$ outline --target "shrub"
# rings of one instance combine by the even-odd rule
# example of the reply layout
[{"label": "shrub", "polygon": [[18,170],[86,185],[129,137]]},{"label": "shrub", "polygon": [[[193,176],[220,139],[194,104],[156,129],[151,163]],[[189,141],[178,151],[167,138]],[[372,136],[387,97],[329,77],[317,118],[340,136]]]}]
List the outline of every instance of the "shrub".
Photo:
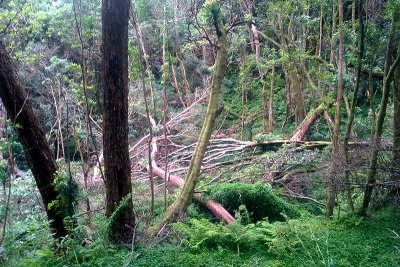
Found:
[{"label": "shrub", "polygon": [[229,212],[234,213],[239,210],[240,206],[244,205],[251,217],[251,222],[256,222],[268,218],[269,222],[280,221],[285,221],[286,218],[295,218],[299,217],[299,212],[293,207],[280,198],[270,186],[261,182],[250,185],[243,183],[223,183],[216,185],[210,189],[208,193],[211,198],[221,203]]}]

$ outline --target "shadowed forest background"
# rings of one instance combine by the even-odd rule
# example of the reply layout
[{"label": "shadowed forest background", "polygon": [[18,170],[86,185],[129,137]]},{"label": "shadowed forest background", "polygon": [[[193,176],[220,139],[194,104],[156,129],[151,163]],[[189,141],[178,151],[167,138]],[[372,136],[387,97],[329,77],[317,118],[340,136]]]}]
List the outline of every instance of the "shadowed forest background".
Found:
[{"label": "shadowed forest background", "polygon": [[0,266],[400,266],[400,0],[98,0],[0,0]]}]

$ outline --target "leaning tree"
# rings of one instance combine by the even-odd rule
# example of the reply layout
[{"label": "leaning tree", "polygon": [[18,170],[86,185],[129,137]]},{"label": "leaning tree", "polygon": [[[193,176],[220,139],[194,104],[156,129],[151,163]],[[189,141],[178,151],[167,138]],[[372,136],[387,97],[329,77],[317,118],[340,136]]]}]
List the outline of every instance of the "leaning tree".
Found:
[{"label": "leaning tree", "polygon": [[40,126],[39,121],[32,107],[28,96],[22,88],[21,84],[13,68],[13,65],[10,57],[7,53],[4,45],[0,41],[0,97],[6,109],[9,119],[15,124],[19,140],[23,146],[27,161],[34,177],[42,199],[47,216],[50,222],[51,229],[57,238],[63,237],[68,233],[64,223],[64,219],[67,209],[63,207],[63,202],[58,200],[59,195],[54,184],[54,175],[58,168],[54,157],[46,140],[45,135]]}]

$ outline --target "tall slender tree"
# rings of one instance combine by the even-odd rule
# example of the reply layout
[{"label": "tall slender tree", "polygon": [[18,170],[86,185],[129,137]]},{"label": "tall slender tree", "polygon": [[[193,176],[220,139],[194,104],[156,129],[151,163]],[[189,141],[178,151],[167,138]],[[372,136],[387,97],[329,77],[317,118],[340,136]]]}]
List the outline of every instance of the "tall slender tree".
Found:
[{"label": "tall slender tree", "polygon": [[333,149],[332,156],[333,158],[332,165],[333,163],[332,170],[328,178],[328,196],[326,208],[326,217],[331,217],[333,213],[335,198],[337,187],[336,182],[336,175],[339,168],[340,151],[339,136],[340,129],[342,108],[343,96],[343,75],[344,53],[344,34],[343,11],[343,4],[342,0],[338,0],[339,24],[339,46],[338,69],[337,94],[336,108],[335,119],[335,124],[333,133],[332,137]]},{"label": "tall slender tree", "polygon": [[164,223],[179,218],[186,211],[193,198],[196,182],[199,175],[202,163],[214,126],[215,120],[217,116],[219,96],[221,90],[222,82],[226,72],[228,64],[228,48],[227,31],[223,22],[223,16],[219,1],[206,1],[207,9],[209,10],[211,21],[216,31],[217,39],[216,47],[217,49],[217,53],[211,87],[211,93],[207,110],[207,113],[202,127],[195,150],[191,160],[185,182],[177,199],[168,209],[160,223],[156,228],[160,228]]},{"label": "tall slender tree", "polygon": [[[346,129],[343,146],[346,162],[349,163],[349,156],[348,145],[355,115],[355,109],[360,86],[361,76],[362,62],[364,54],[365,27],[363,10],[364,0],[358,0],[353,2],[353,8],[354,10],[357,3],[357,11],[359,19],[359,36],[360,40],[358,48],[358,58],[356,74],[356,81],[351,103],[350,112],[347,124]],[[347,202],[349,210],[354,210],[354,207],[351,194],[350,181],[350,171],[346,169],[346,192]]]},{"label": "tall slender tree", "polygon": [[398,41],[396,37],[399,33],[398,24],[400,20],[400,9],[394,8],[392,15],[392,26],[388,41],[385,65],[385,74],[382,91],[383,91],[380,107],[376,123],[374,136],[373,137],[373,148],[370,159],[367,184],[365,188],[363,202],[360,211],[360,215],[365,216],[367,212],[372,196],[373,190],[375,186],[377,178],[378,157],[380,144],[383,131],[383,126],[389,100],[390,90],[390,86],[397,68],[400,67],[400,53],[393,62],[396,53],[396,49]]},{"label": "tall slender tree", "polygon": [[104,89],[103,128],[103,148],[105,172],[106,198],[106,215],[109,216],[113,215],[110,224],[110,238],[115,241],[129,241],[132,235],[130,235],[134,228],[135,218],[132,205],[132,197],[131,176],[128,140],[128,25],[130,5],[130,0],[102,0],[102,77]]}]

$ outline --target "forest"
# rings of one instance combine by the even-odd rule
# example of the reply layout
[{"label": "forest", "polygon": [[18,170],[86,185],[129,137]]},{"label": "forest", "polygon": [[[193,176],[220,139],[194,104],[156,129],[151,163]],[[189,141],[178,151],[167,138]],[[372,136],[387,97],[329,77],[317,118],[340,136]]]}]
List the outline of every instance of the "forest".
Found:
[{"label": "forest", "polygon": [[0,0],[0,266],[207,266],[400,266],[400,0],[59,0]]}]

